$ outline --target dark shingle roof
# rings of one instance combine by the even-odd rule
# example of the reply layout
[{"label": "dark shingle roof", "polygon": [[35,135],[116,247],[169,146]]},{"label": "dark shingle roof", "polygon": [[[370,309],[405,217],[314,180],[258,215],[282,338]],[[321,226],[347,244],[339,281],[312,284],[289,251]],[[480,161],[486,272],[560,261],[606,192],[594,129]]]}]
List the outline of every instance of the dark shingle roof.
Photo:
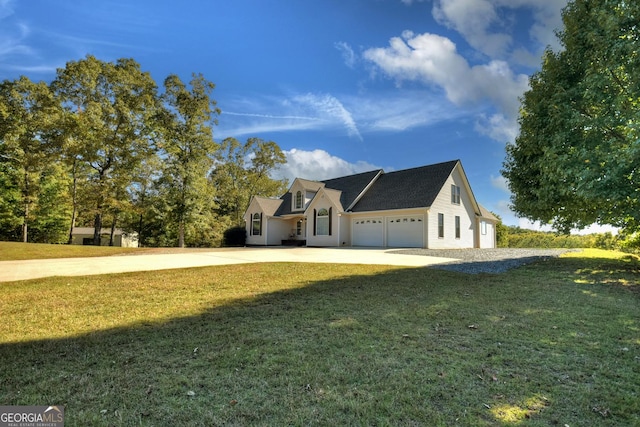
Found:
[{"label": "dark shingle roof", "polygon": [[[430,207],[458,162],[458,160],[382,174],[375,183],[356,204],[351,211],[356,212],[423,207]],[[327,182],[327,187],[331,186]]]},{"label": "dark shingle roof", "polygon": [[375,170],[373,171],[347,176],[338,178],[320,181],[324,183],[326,188],[338,190],[342,192],[340,199],[340,201],[345,209],[347,209],[376,176],[382,171],[380,170]]},{"label": "dark shingle roof", "polygon": [[283,201],[274,215],[276,216],[280,216],[290,214],[292,213],[291,206],[292,208],[292,194],[288,192],[287,192],[279,199],[283,200]]}]

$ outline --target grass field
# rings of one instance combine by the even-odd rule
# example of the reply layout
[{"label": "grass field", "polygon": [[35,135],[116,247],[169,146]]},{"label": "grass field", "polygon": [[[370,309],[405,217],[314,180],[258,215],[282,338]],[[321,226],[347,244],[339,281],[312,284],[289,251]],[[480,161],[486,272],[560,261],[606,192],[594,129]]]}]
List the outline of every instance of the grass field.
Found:
[{"label": "grass field", "polygon": [[0,242],[0,261],[39,259],[68,258],[86,257],[107,256],[142,252],[147,249],[100,246],[58,245],[48,244],[9,242]]},{"label": "grass field", "polygon": [[431,269],[315,264],[256,264],[78,278],[54,278],[0,284],[0,405],[64,404],[67,426],[363,425],[390,426],[584,426],[640,426],[640,263],[634,258],[603,251],[588,251],[494,275],[468,275]]}]

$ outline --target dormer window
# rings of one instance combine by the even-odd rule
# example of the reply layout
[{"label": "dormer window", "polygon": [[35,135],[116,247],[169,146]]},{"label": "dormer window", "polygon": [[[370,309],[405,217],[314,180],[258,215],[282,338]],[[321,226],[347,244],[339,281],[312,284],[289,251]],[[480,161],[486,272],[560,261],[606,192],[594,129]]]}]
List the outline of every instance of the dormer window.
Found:
[{"label": "dormer window", "polygon": [[295,209],[303,209],[303,201],[302,192],[298,190],[295,196]]}]

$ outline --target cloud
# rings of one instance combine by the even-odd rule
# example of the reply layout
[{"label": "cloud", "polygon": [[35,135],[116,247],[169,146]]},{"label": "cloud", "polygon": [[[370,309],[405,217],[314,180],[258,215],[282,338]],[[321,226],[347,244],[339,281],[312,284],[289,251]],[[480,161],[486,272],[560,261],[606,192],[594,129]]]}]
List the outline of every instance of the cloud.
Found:
[{"label": "cloud", "polygon": [[357,56],[349,44],[341,41],[334,43],[335,48],[341,52],[344,62],[348,67],[353,69],[357,61]]},{"label": "cloud", "polygon": [[469,44],[477,50],[493,57],[502,57],[512,43],[512,36],[502,32],[490,33],[489,28],[500,21],[495,6],[490,0],[435,0],[432,11],[433,17],[441,24],[453,29],[463,35]]},{"label": "cloud", "polygon": [[413,128],[429,126],[470,114],[469,112],[455,107],[443,96],[439,96],[422,89],[379,92],[374,94],[344,95],[336,96],[324,94],[295,94],[288,96],[268,96],[245,99],[235,98],[221,105],[222,115],[215,134],[238,137],[246,135],[252,136],[263,133],[276,132],[346,130],[346,135],[362,140],[364,134],[380,132],[401,132]]},{"label": "cloud", "polygon": [[501,175],[497,176],[491,175],[490,177],[491,185],[495,188],[499,189],[505,192],[510,193],[510,190],[508,186],[508,182],[506,178],[505,177]]},{"label": "cloud", "polygon": [[[542,49],[548,46],[556,49],[558,45],[554,30],[562,27],[561,12],[562,8],[567,4],[567,0],[435,0],[432,10],[432,14],[436,21],[460,33],[473,48],[493,58],[504,58],[508,57],[526,65],[531,65],[533,56],[539,59]],[[496,31],[496,27],[508,30],[521,23],[514,22],[515,16],[512,12],[516,9],[526,9],[530,11],[533,21],[529,30],[529,39],[534,43],[533,50],[522,47],[515,47],[516,42],[510,34],[511,31]]]},{"label": "cloud", "polygon": [[346,128],[348,135],[363,140],[352,114],[345,108],[341,101],[331,95],[325,94],[316,94],[308,93],[306,94],[297,96],[293,98],[293,102],[297,103],[305,109],[310,109],[321,117],[331,122],[336,120],[341,123]]},{"label": "cloud", "polygon": [[528,76],[523,74],[515,74],[505,61],[493,60],[485,64],[470,66],[466,59],[457,52],[456,45],[448,38],[429,33],[416,35],[406,30],[401,37],[395,37],[390,40],[389,47],[368,49],[364,53],[364,58],[370,61],[400,84],[404,81],[416,81],[441,88],[452,103],[464,107],[472,107],[488,102],[498,111],[493,116],[482,121],[480,128],[484,133],[504,142],[503,137],[514,138],[517,127],[517,119],[519,108],[519,98],[528,87]]},{"label": "cloud", "polygon": [[297,177],[313,180],[324,180],[378,169],[382,168],[363,161],[355,163],[350,163],[343,159],[332,155],[326,151],[318,149],[311,151],[300,150],[295,148],[283,151],[287,159],[287,163],[280,168],[273,176],[278,179],[285,178],[290,182]]},{"label": "cloud", "polygon": [[284,132],[288,131],[313,130],[344,129],[349,136],[362,141],[362,136],[352,113],[337,97],[329,94],[305,93],[285,97],[269,96],[252,100],[242,99],[236,99],[229,102],[229,109],[221,104],[222,114],[229,116],[218,129],[225,135],[239,136],[255,134],[265,132]]}]

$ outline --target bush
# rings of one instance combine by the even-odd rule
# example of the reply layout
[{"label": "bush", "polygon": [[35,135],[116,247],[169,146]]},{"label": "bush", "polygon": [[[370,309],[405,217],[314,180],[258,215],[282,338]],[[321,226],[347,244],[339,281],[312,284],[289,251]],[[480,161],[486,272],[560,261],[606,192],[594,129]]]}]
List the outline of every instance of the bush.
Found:
[{"label": "bush", "polygon": [[227,247],[234,246],[246,246],[246,231],[244,226],[235,226],[224,231],[223,242],[223,246]]}]

